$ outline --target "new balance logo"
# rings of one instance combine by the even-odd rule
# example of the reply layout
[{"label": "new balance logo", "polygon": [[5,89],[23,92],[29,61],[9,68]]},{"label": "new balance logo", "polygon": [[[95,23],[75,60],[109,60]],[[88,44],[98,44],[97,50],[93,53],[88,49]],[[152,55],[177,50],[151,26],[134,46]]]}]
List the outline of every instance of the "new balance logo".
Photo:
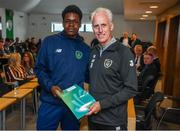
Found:
[{"label": "new balance logo", "polygon": [[62,49],[56,49],[56,51],[54,52],[61,53],[62,51]]}]

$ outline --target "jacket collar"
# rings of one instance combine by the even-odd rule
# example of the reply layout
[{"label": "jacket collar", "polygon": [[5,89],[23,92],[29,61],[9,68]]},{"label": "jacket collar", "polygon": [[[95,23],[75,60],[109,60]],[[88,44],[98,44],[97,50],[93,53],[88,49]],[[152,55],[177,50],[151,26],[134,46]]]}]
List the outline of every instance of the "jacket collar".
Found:
[{"label": "jacket collar", "polygon": [[[120,47],[119,40],[116,39],[116,42],[112,43],[109,47],[107,47],[106,51],[116,51],[118,47],[119,45]],[[101,48],[99,44],[96,46],[95,45],[95,49],[99,51],[100,51]]]}]

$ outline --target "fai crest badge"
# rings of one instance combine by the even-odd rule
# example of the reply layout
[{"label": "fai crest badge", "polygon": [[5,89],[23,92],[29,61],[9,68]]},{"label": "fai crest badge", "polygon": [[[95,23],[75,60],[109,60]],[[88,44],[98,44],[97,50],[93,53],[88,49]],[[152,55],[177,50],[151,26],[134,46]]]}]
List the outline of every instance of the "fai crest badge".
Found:
[{"label": "fai crest badge", "polygon": [[83,55],[84,54],[80,51],[75,51],[75,52],[76,59],[81,59]]},{"label": "fai crest badge", "polygon": [[107,68],[108,68],[112,65],[113,61],[110,59],[105,59],[104,63],[104,67]]}]

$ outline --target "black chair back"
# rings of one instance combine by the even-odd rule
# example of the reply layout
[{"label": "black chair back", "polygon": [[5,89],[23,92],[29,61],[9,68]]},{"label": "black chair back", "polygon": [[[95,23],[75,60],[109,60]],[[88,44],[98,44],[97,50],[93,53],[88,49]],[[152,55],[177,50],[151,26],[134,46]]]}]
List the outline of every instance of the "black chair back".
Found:
[{"label": "black chair back", "polygon": [[155,114],[156,106],[158,102],[162,102],[164,99],[164,94],[160,92],[156,92],[152,97],[146,107],[144,111],[145,115],[145,120],[144,127],[145,129],[149,129],[150,125],[152,124],[151,121],[152,116]]},{"label": "black chair back", "polygon": [[162,102],[164,99],[164,94],[160,92],[156,92],[152,97],[147,105],[145,109],[145,116],[149,116],[147,115],[151,113],[149,112],[151,112],[155,109],[156,105],[158,102]]},{"label": "black chair back", "polygon": [[[139,106],[142,108],[139,108],[141,110],[137,110],[139,109],[137,107],[136,110],[137,113],[136,118],[136,129],[139,130],[148,130],[152,129],[152,121],[153,123],[152,119],[153,121],[152,117],[153,119],[153,115],[155,119],[156,109],[157,103],[161,103],[164,99],[164,97],[163,93],[159,92],[156,92],[150,99],[148,102],[148,103],[145,107]],[[141,111],[143,112],[138,112]]]}]

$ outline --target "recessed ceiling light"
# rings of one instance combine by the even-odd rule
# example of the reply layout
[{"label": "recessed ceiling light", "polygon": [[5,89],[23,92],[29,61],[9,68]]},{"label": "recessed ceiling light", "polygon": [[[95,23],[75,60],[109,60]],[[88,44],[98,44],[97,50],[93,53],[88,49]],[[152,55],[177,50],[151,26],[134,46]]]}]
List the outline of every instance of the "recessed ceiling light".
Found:
[{"label": "recessed ceiling light", "polygon": [[142,17],[148,17],[148,15],[142,15]]},{"label": "recessed ceiling light", "polygon": [[150,6],[150,8],[155,9],[159,7],[155,5],[154,6]]},{"label": "recessed ceiling light", "polygon": [[151,11],[145,11],[145,13],[150,14],[153,12]]},{"label": "recessed ceiling light", "polygon": [[146,19],[142,17],[139,19],[144,20]]}]

